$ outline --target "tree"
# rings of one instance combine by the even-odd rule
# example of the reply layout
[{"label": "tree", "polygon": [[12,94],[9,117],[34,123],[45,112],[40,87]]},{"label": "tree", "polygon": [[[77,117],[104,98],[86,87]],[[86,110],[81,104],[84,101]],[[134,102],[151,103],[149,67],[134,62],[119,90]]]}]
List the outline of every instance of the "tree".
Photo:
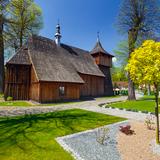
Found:
[{"label": "tree", "polygon": [[124,69],[127,63],[128,59],[128,52],[129,52],[127,41],[121,41],[118,45],[117,49],[115,50],[114,51],[116,59],[115,67],[114,65],[112,68],[112,77],[113,81],[125,81],[127,80],[126,76],[126,72],[125,69]]},{"label": "tree", "polygon": [[129,51],[128,44],[127,40],[124,40],[122,41],[118,44],[117,49],[114,50],[115,56],[117,60],[119,66],[120,66],[124,68],[126,66],[128,59],[128,55]]},{"label": "tree", "polygon": [[121,67],[116,67],[113,65],[111,72],[112,70],[111,74],[112,72],[112,81],[115,82],[123,81],[127,81],[127,80],[124,69]]},{"label": "tree", "polygon": [[159,138],[159,118],[158,99],[159,95],[160,77],[160,42],[156,42],[152,40],[146,40],[142,45],[142,46],[135,50],[130,56],[130,58],[128,64],[126,68],[129,73],[131,78],[135,83],[140,84],[150,84],[154,85],[155,93],[155,112],[157,125],[156,134],[156,142],[159,143],[160,143]]},{"label": "tree", "polygon": [[4,89],[4,40],[3,36],[4,32],[4,26],[6,19],[5,20],[6,9],[7,4],[8,6],[9,1],[10,0],[0,0],[0,93],[3,93]]},{"label": "tree", "polygon": [[41,27],[42,27],[42,23],[41,10],[33,1],[34,0],[0,0],[0,93],[3,93],[4,89],[4,49],[12,46],[16,49],[22,46],[26,41],[28,37],[32,34],[37,34]]},{"label": "tree", "polygon": [[[124,33],[128,35],[128,44],[129,50],[128,59],[130,58],[130,54],[134,51],[137,41],[145,39],[145,37],[150,37],[154,35],[160,31],[160,22],[159,24],[160,16],[159,4],[158,0],[123,0],[122,4],[118,18],[118,23],[117,21],[118,29],[119,31],[124,34]],[[128,100],[135,100],[135,93],[134,84],[131,79],[130,76],[130,74],[128,74]]]},{"label": "tree", "polygon": [[39,6],[36,5],[33,1],[34,0],[12,0],[8,6],[7,9],[8,13],[8,19],[9,19],[15,23],[8,23],[8,25],[6,27],[6,40],[16,49],[22,47],[23,44],[25,43],[29,36],[30,36],[33,34],[38,34],[39,31],[42,27],[42,12]]}]

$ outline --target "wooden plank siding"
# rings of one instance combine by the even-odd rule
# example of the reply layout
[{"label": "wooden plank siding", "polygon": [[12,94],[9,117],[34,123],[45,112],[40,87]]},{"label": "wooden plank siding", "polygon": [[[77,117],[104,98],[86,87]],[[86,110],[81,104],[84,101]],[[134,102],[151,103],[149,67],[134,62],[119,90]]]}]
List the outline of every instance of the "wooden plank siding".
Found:
[{"label": "wooden plank siding", "polygon": [[34,70],[32,66],[31,71],[31,75],[30,82],[31,80],[30,87],[30,92],[29,96],[30,94],[30,99],[36,101],[38,101],[39,103],[40,99],[40,84],[38,80]]},{"label": "wooden plank siding", "polygon": [[5,92],[5,97],[7,98],[9,96],[13,97],[14,100],[29,100],[29,96],[30,82],[30,66],[28,65],[9,65],[5,67],[7,68],[6,69]]},{"label": "wooden plank siding", "polygon": [[[81,97],[87,97],[91,96],[93,97],[100,96],[104,95],[104,77],[94,76],[92,75],[80,74],[81,78],[83,79],[85,83],[84,84],[74,83],[54,82],[50,82],[38,81],[38,79],[35,72],[33,67],[25,65],[9,65],[7,66],[6,75],[6,84],[5,95],[7,96],[11,96],[16,100],[29,100],[29,99],[37,101],[41,103],[53,102],[57,101],[70,100],[75,100],[80,98]],[[65,89],[65,94],[64,96],[60,96],[59,89],[59,87],[64,87]]]},{"label": "wooden plank siding", "polygon": [[[80,84],[67,83],[49,82],[40,82],[40,102],[42,103],[58,101],[68,100],[72,100],[79,99],[80,97],[80,91],[79,93],[80,88]],[[59,87],[65,87],[65,94],[64,96],[60,96],[59,89]]]},{"label": "wooden plank siding", "polygon": [[92,97],[100,96],[104,95],[104,77],[93,76],[93,75],[80,74],[81,78],[84,80],[85,84],[81,85],[80,88],[80,96],[83,97],[88,96],[86,97],[94,96]]},{"label": "wooden plank siding", "polygon": [[105,66],[112,67],[112,57],[101,55],[100,56],[99,61],[99,65],[104,65]]},{"label": "wooden plank siding", "polygon": [[98,53],[100,54],[92,55],[95,60],[96,64],[98,65],[102,65],[110,67],[112,67],[112,57],[108,56],[104,54]]}]

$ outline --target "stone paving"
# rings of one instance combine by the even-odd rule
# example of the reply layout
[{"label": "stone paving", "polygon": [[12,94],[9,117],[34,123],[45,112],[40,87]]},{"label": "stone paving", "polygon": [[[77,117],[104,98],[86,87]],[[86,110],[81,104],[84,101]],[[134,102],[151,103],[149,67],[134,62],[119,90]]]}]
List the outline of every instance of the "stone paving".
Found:
[{"label": "stone paving", "polygon": [[71,104],[61,104],[54,106],[42,106],[24,107],[0,107],[0,116],[15,116],[29,114],[34,114],[45,113],[58,111],[63,110],[77,108],[83,109],[93,107],[97,107],[101,104],[113,102],[123,101],[127,99],[127,97],[123,96],[122,97],[112,98],[99,98],[91,100],[88,100]]},{"label": "stone paving", "polygon": [[[97,98],[92,100],[88,100],[76,103],[70,104],[62,104],[55,106],[42,106],[24,107],[0,107],[0,117],[9,116],[18,116],[28,114],[36,114],[52,112],[64,110],[77,108],[100,113],[107,114],[115,116],[123,117],[124,118],[138,120],[142,121],[146,118],[147,114],[143,113],[138,113],[129,111],[114,109],[100,107],[100,105],[102,105],[108,103],[123,101],[127,100],[127,97],[125,96],[120,96],[122,97],[110,98]],[[140,97],[142,96],[137,94],[138,99]]]}]

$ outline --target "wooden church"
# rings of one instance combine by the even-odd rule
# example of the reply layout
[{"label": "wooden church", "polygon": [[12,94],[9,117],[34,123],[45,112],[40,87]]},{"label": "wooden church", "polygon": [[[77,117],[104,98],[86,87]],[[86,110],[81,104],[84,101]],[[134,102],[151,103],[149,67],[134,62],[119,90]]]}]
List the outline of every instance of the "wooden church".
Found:
[{"label": "wooden church", "polygon": [[113,95],[113,91],[111,78],[110,69],[112,65],[112,55],[106,52],[103,48],[98,38],[95,46],[92,51],[89,52],[85,50],[64,44],[60,42],[61,39],[60,26],[59,23],[56,27],[55,41],[44,37],[38,36],[33,36],[29,38],[27,44],[22,47],[18,51],[6,64],[6,70],[5,93],[5,97],[11,96],[15,100],[32,100],[37,101],[41,103],[58,101],[65,100],[73,100],[78,99],[82,97],[86,97],[109,96]]}]

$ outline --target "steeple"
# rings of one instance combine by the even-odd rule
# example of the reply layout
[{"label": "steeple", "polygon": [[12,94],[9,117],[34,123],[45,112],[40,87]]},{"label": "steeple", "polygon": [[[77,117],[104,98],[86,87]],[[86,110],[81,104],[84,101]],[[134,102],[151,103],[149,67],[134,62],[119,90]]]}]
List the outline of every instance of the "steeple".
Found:
[{"label": "steeple", "polygon": [[100,32],[98,30],[97,35],[97,42],[100,42],[100,40],[99,36]]},{"label": "steeple", "polygon": [[62,35],[61,37],[60,26],[59,21],[56,27],[55,40],[56,44],[59,46],[61,42],[60,42]]},{"label": "steeple", "polygon": [[94,47],[90,52],[91,56],[92,55],[100,53],[113,57],[114,57],[114,56],[108,53],[102,46],[101,42],[100,41],[99,32],[97,32],[97,41]]}]

